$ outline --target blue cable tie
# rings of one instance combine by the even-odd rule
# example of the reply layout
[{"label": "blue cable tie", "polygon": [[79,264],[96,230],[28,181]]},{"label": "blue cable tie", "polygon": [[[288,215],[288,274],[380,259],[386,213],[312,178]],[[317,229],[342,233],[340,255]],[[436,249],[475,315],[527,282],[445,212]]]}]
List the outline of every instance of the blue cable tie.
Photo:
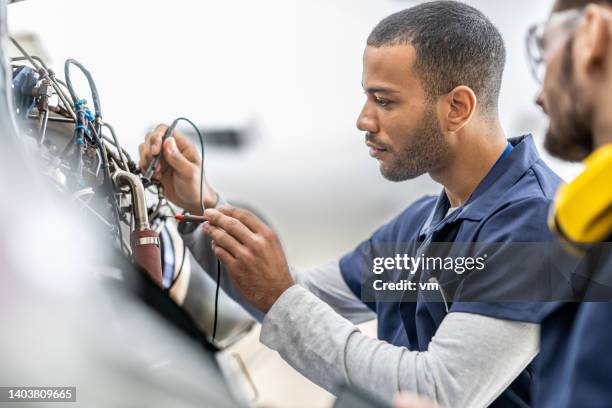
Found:
[{"label": "blue cable tie", "polygon": [[91,110],[87,109],[78,109],[76,112],[76,114],[82,113],[88,120],[88,121],[93,122],[95,118]]},{"label": "blue cable tie", "polygon": [[74,107],[75,109],[82,105],[87,105],[87,100],[85,99],[79,99],[75,102]]},{"label": "blue cable tie", "polygon": [[89,133],[89,131],[87,127],[83,125],[78,125],[76,126],[75,127],[75,132],[76,132],[80,129],[81,129],[85,132],[84,133],[88,135]]}]

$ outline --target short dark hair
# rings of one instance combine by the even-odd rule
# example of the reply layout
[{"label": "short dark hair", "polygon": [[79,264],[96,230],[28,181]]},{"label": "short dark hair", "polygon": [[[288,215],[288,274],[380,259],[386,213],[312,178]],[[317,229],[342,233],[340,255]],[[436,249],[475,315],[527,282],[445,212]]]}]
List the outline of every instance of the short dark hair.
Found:
[{"label": "short dark hair", "polygon": [[416,61],[414,67],[422,79],[425,91],[432,99],[449,92],[459,85],[469,86],[475,93],[484,111],[496,110],[505,62],[505,48],[501,34],[484,14],[471,6],[455,1],[434,1],[421,4],[393,14],[382,20],[373,30],[366,41],[368,46],[377,47],[410,44],[416,49]]},{"label": "short dark hair", "polygon": [[589,3],[604,5],[612,6],[612,0],[557,0],[553,8],[553,11],[561,11],[573,9],[578,9],[586,7]]}]

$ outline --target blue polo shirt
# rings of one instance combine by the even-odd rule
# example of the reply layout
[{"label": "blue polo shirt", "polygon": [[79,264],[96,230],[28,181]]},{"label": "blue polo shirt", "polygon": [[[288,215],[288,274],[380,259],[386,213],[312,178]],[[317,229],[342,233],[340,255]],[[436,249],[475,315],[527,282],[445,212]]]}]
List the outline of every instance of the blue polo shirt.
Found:
[{"label": "blue polo shirt", "polygon": [[[530,271],[518,271],[505,258],[505,246],[513,242],[545,242],[555,240],[546,224],[548,209],[561,179],[540,159],[531,134],[508,140],[514,148],[495,164],[464,205],[448,215],[449,202],[444,192],[438,197],[429,196],[418,200],[390,222],[377,230],[371,237],[341,259],[340,266],[342,276],[353,293],[378,315],[378,337],[392,344],[418,351],[425,351],[447,313],[454,312],[474,313],[502,319],[536,323],[542,304],[535,302],[487,302],[461,301],[461,299],[473,299],[475,294],[495,288],[496,294],[503,298],[505,290],[512,291],[531,285]],[[492,273],[474,279],[471,274],[462,275],[453,286],[453,301],[447,301],[444,297],[433,299],[417,296],[415,301],[390,302],[386,299],[379,299],[375,293],[365,299],[362,290],[372,278],[372,266],[374,258],[390,253],[419,255],[425,246],[440,242],[456,243],[487,242],[497,243],[492,258],[502,259]],[[496,407],[526,407],[530,405],[531,372],[528,367],[491,406]],[[424,272],[418,279],[426,282],[429,278]]]},{"label": "blue polo shirt", "polygon": [[[567,408],[571,407],[590,408],[606,408],[612,406],[612,307],[609,284],[612,280],[612,235],[606,243],[593,247],[587,254],[578,274],[589,278],[587,284],[574,287],[580,298],[589,300],[598,299],[603,301],[594,302],[550,303],[542,312],[540,352],[536,365],[536,374],[534,384],[534,406],[541,408]],[[607,284],[604,291],[597,282]]]}]

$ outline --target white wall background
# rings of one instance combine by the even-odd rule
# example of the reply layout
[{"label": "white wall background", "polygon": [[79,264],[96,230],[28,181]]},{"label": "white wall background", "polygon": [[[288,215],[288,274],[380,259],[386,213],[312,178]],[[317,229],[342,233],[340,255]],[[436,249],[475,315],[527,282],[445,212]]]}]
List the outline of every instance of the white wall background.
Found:
[{"label": "white wall background", "polygon": [[[281,234],[292,265],[307,266],[340,256],[370,234],[374,229],[424,193],[434,193],[441,189],[426,177],[396,185],[381,178],[376,161],[369,157],[355,122],[364,99],[361,87],[361,59],[366,36],[382,17],[418,2],[393,0],[242,0],[208,1],[30,0],[9,6],[9,30],[14,34],[36,34],[57,72],[62,73],[64,58],[77,58],[91,70],[100,91],[106,120],[114,125],[123,143],[134,155],[148,128],[159,122],[169,122],[178,115],[186,116],[205,126],[228,125],[255,127],[253,144],[243,152],[209,151],[206,163],[209,181],[226,196],[248,202],[261,210]],[[467,2],[481,9],[500,29],[506,41],[508,61],[501,96],[502,122],[508,136],[532,132],[541,143],[547,121],[533,102],[537,88],[528,71],[523,40],[528,25],[544,18],[553,0],[476,0]],[[295,376],[293,385],[280,386],[279,374],[291,371],[275,362],[258,372],[278,386],[264,384],[264,401],[290,406],[317,406],[329,398]],[[571,178],[578,168],[546,159],[564,178]],[[267,364],[259,359],[255,370]],[[77,82],[84,93],[86,84]]]},{"label": "white wall background", "polygon": [[[336,0],[296,0],[164,1],[29,0],[9,6],[10,31],[15,34],[35,33],[58,73],[63,72],[63,59],[70,57],[80,60],[93,73],[101,95],[105,119],[114,125],[129,151],[135,153],[150,126],[184,114],[202,125],[255,126],[253,145],[243,152],[209,151],[206,170],[213,185],[229,197],[247,201],[262,210],[281,234],[293,265],[307,265],[341,255],[412,200],[426,192],[437,192],[439,188],[426,178],[399,184],[388,183],[379,174],[376,162],[368,156],[361,134],[354,125],[364,97],[361,88],[361,58],[365,40],[372,27],[384,16],[415,3],[410,1]],[[508,136],[531,131],[541,140],[546,121],[533,102],[537,87],[529,75],[524,50],[524,34],[528,25],[544,17],[552,1],[511,0],[507,1],[482,0],[470,2],[489,16],[505,36],[508,58],[501,100],[502,121]],[[567,178],[574,169],[555,163],[555,167]],[[84,83],[77,88],[88,91]]]}]

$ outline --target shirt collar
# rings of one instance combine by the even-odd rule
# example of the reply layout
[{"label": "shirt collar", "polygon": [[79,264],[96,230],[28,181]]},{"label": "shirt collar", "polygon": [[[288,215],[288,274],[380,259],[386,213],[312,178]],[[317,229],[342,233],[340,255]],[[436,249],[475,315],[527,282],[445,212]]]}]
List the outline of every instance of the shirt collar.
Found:
[{"label": "shirt collar", "polygon": [[[498,160],[480,183],[464,205],[449,215],[448,221],[453,221],[459,219],[480,220],[489,213],[500,196],[512,186],[540,158],[532,136],[529,134],[518,137],[508,139],[513,148],[502,160]],[[426,231],[432,226],[437,226],[445,217],[450,205],[449,201],[444,190],[439,196],[435,206],[424,226]]]}]

